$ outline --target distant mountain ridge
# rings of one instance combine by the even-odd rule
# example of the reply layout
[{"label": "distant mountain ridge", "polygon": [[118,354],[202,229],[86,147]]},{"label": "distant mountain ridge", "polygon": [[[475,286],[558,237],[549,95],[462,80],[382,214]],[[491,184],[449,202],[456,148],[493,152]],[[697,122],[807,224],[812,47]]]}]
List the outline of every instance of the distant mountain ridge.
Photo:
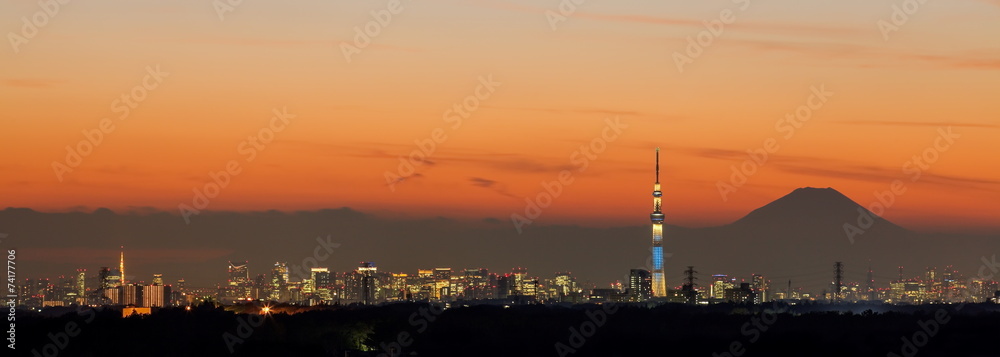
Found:
[{"label": "distant mountain ridge", "polygon": [[833,188],[821,188],[805,187],[799,188],[780,198],[752,211],[747,215],[728,225],[729,226],[746,228],[758,226],[771,228],[780,227],[794,227],[826,230],[836,228],[843,228],[844,223],[858,225],[857,220],[862,211],[874,220],[868,230],[883,230],[897,234],[909,234],[914,233],[878,216]]},{"label": "distant mountain ridge", "polygon": [[[415,272],[417,268],[450,267],[457,269],[484,267],[501,274],[517,266],[526,267],[532,275],[544,278],[558,271],[569,271],[601,288],[614,281],[626,281],[629,269],[649,269],[651,238],[649,225],[603,228],[534,225],[519,235],[505,219],[470,222],[444,219],[400,220],[387,219],[346,208],[303,212],[204,212],[188,226],[177,214],[147,211],[118,214],[104,208],[93,212],[44,213],[18,207],[0,211],[0,232],[9,234],[2,240],[5,247],[16,247],[23,277],[53,277],[70,274],[78,268],[94,269],[117,265],[119,245],[125,245],[129,271],[149,281],[152,273],[164,273],[170,279],[185,277],[191,286],[211,286],[224,279],[227,260],[249,260],[252,274],[267,273],[276,260],[298,265],[313,257],[319,236],[341,245],[320,264],[335,271],[353,271],[359,261],[375,261],[380,271]],[[984,256],[1000,253],[1000,236],[928,235],[912,232],[874,215],[872,225],[851,242],[844,230],[844,223],[856,224],[861,206],[834,189],[803,187],[795,190],[724,226],[693,228],[665,225],[664,237],[665,263],[668,287],[679,286],[685,268],[690,265],[701,272],[699,284],[707,285],[713,273],[747,278],[757,272],[779,282],[805,287],[817,292],[829,286],[834,261],[844,261],[850,281],[864,281],[870,259],[880,285],[897,276],[899,266],[904,266],[906,277],[918,276],[929,266],[953,265],[968,275],[976,274]]]}]

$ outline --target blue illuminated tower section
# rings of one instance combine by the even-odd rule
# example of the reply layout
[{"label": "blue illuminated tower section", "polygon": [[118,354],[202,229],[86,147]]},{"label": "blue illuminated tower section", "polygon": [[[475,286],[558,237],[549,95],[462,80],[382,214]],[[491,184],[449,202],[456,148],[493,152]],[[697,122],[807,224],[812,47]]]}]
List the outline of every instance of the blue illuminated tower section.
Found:
[{"label": "blue illuminated tower section", "polygon": [[664,273],[664,267],[662,242],[663,238],[662,233],[662,227],[664,215],[661,211],[661,201],[662,193],[660,189],[659,174],[659,148],[656,148],[656,181],[654,185],[653,197],[654,209],[650,216],[652,224],[652,262],[653,266],[652,283],[652,292],[654,297],[666,297],[666,285]]}]

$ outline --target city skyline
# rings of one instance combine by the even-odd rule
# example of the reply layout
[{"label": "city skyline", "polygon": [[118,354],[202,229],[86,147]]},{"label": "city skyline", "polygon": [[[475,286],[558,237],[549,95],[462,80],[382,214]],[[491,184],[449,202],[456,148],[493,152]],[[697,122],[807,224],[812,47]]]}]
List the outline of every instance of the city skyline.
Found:
[{"label": "city skyline", "polygon": [[[258,265],[254,269],[260,269],[265,262],[273,260],[294,262],[299,261],[306,262],[315,255],[331,263],[326,265],[332,268],[342,270],[353,264],[355,259],[364,259],[387,262],[391,270],[399,271],[416,269],[430,265],[481,267],[494,268],[508,266],[540,266],[542,269],[556,271],[577,270],[586,272],[585,276],[591,277],[597,285],[608,284],[614,280],[623,281],[619,273],[609,274],[616,267],[612,265],[596,265],[581,266],[578,259],[559,258],[563,265],[549,263],[550,258],[558,258],[558,250],[540,251],[543,260],[518,258],[524,252],[503,256],[504,259],[487,259],[485,263],[467,263],[478,261],[481,257],[468,251],[462,254],[462,259],[454,260],[455,256],[443,260],[408,257],[400,251],[387,250],[368,244],[363,247],[354,247],[342,246],[339,239],[348,238],[347,236],[329,234],[311,239],[307,236],[295,237],[295,242],[300,245],[304,243],[313,246],[302,251],[307,255],[296,256],[292,253],[285,253],[285,258],[249,259]],[[886,256],[879,258],[864,252],[869,249],[854,245],[855,238],[863,243],[868,243],[863,235],[854,236],[852,231],[841,227],[853,226],[858,218],[852,206],[861,207],[831,189],[801,188],[784,197],[747,215],[743,220],[753,217],[762,210],[783,201],[797,199],[818,200],[808,205],[833,206],[845,204],[849,206],[836,209],[837,214],[848,214],[840,221],[836,221],[833,227],[827,226],[805,227],[809,233],[835,237],[836,242],[828,242],[855,257],[868,254],[862,258],[869,262],[874,258],[881,271],[903,265],[914,267],[956,264],[962,266],[960,250],[952,249],[953,253],[943,250],[931,249],[941,255],[924,254],[903,259],[899,256]],[[206,246],[203,240],[196,238],[180,247],[166,242],[157,243],[153,241],[136,240],[134,236],[125,235],[131,246],[139,245],[135,253],[144,264],[138,265],[144,275],[166,271],[181,271],[180,275],[197,284],[203,284],[207,278],[210,282],[212,271],[203,269],[211,262],[228,257],[239,257],[248,246],[238,247],[231,246],[227,249],[211,248],[227,246],[218,244]],[[64,250],[56,246],[40,250],[22,249],[21,259],[26,266],[45,275],[52,275],[52,269],[75,269],[86,265],[92,269],[108,264],[93,262],[101,256],[109,257],[108,252],[86,246]],[[674,283],[667,288],[676,288],[683,277],[681,273],[683,267],[694,264],[705,269],[718,269],[718,263],[699,260],[691,260],[679,261],[672,257],[679,250],[692,249],[679,247],[690,247],[701,239],[692,240],[687,228],[667,226],[667,253],[662,253],[667,266],[665,281]],[[553,234],[551,229],[559,227],[532,227],[523,234],[513,233],[504,228],[503,222],[482,222],[470,226],[460,222],[441,221],[446,225],[434,229],[435,231],[447,227],[457,227],[474,232],[490,229],[494,235],[527,239],[536,235],[546,236]],[[879,234],[881,228],[895,229],[904,236],[911,236],[913,247],[907,248],[923,249],[918,245],[929,244],[946,239],[959,239],[973,245],[980,240],[991,241],[992,236],[944,236],[935,239],[933,235],[913,233],[900,228],[887,221],[879,220],[875,228],[871,228],[874,234]],[[655,273],[656,269],[653,256],[656,250],[648,248],[644,258],[642,254],[643,250],[636,247],[641,240],[635,230],[640,227],[621,228],[622,232],[632,232],[634,236],[629,238],[627,246],[633,247],[618,256],[631,256],[630,261],[619,266],[626,267],[645,264],[644,268]],[[38,218],[62,220],[58,216],[67,215],[41,213],[21,210],[17,211],[0,211],[0,219],[9,218],[11,222],[18,221],[23,225],[22,229],[14,229],[15,237],[21,234],[23,228],[31,229]],[[755,273],[776,274],[782,276],[790,275],[797,269],[801,268],[802,264],[790,264],[766,267],[760,264],[738,261],[743,265],[735,270],[736,274],[748,276]],[[349,223],[362,217],[365,222],[378,222],[378,219],[348,210],[330,211],[328,217],[343,221],[339,224],[347,224],[346,229],[355,232],[363,232],[366,223],[361,222]],[[98,218],[131,221],[128,225],[143,232],[142,226],[163,224],[177,218],[170,215],[152,216],[160,219],[145,223],[134,220],[145,216],[119,215],[109,212],[88,214],[93,218]],[[587,227],[568,227],[569,231],[586,232],[594,234],[594,239],[606,239],[609,233],[593,232]],[[300,219],[293,215],[271,213],[261,217],[269,220]],[[435,252],[433,247],[439,244],[448,244],[431,239],[426,241],[425,245],[415,251]],[[119,270],[123,268],[124,248],[115,242],[109,242],[119,248],[114,251],[114,257],[119,258]],[[339,254],[352,251],[358,253],[355,257],[345,260]],[[273,255],[273,249],[250,255],[256,257]],[[785,210],[794,211],[814,210],[814,208],[796,206]],[[843,260],[845,256],[835,254],[830,256],[829,261]],[[413,221],[412,224],[422,225],[431,224],[435,221]],[[771,218],[781,219],[783,213],[774,211]],[[978,260],[972,259],[963,263],[967,265],[974,263],[978,264]],[[734,271],[732,265],[718,270]],[[564,232],[554,236],[574,237]],[[400,227],[405,230],[411,229],[408,223]],[[79,218],[78,214],[69,214],[75,221]],[[826,214],[818,211],[810,213],[819,216]],[[669,240],[671,231],[675,232],[674,240]],[[769,223],[761,222],[757,226],[766,227]],[[62,225],[52,222],[37,224],[54,225]],[[741,222],[737,221],[729,225],[715,228],[724,228]],[[150,249],[157,245],[163,245],[163,248]],[[28,236],[37,236],[38,232],[32,232]],[[654,195],[654,209],[658,198]],[[230,218],[244,219],[239,215]],[[215,230],[213,225],[204,228]],[[177,234],[173,232],[163,232],[169,235]],[[649,225],[644,230],[649,234]],[[209,271],[207,276],[200,272]],[[723,234],[729,238],[733,234]],[[305,264],[294,264],[293,266],[302,266]],[[659,217],[654,213],[651,218]],[[282,232],[279,227],[275,232]],[[678,268],[671,271],[670,267]],[[213,217],[211,213],[206,218]]]},{"label": "city skyline", "polygon": [[[107,266],[102,267],[98,276],[87,277],[85,268],[77,269],[75,275],[52,278],[28,278],[18,283],[23,288],[19,301],[29,307],[66,306],[85,303],[158,307],[193,305],[209,302],[229,304],[252,301],[302,304],[308,306],[339,303],[377,304],[382,302],[407,301],[503,300],[509,296],[530,296],[532,301],[581,303],[589,301],[639,302],[655,299],[662,301],[683,302],[692,297],[684,293],[688,287],[669,286],[670,294],[654,294],[651,270],[631,269],[626,279],[600,285],[570,272],[554,272],[550,274],[529,273],[528,268],[514,267],[508,272],[491,272],[486,268],[458,268],[436,267],[407,272],[378,272],[376,262],[358,262],[354,271],[332,271],[322,266],[301,267],[278,261],[271,269],[262,273],[252,272],[245,261],[228,261],[227,279],[212,286],[187,285],[187,279],[181,277],[174,280],[177,284],[166,283],[162,273],[152,274],[150,284],[137,277],[126,278],[121,272],[122,260],[118,269],[109,271]],[[830,281],[826,290],[810,291],[788,279],[786,287],[783,280],[773,281],[768,275],[755,273],[745,276],[714,273],[704,277],[705,284],[695,284],[696,301],[710,302],[745,302],[761,303],[776,300],[827,301],[874,301],[895,303],[962,302],[966,301],[989,302],[1000,289],[998,281],[980,271],[965,274],[950,265],[904,271],[904,266],[898,266],[898,276],[872,272],[868,267],[866,282],[855,270],[841,282]],[[351,274],[373,278],[369,288],[358,287],[359,281],[352,281]],[[742,283],[751,286],[750,295],[739,295]],[[841,286],[841,295],[834,295],[834,286]],[[157,294],[166,297],[161,300],[150,299]],[[838,272],[843,267],[836,262]]]}]

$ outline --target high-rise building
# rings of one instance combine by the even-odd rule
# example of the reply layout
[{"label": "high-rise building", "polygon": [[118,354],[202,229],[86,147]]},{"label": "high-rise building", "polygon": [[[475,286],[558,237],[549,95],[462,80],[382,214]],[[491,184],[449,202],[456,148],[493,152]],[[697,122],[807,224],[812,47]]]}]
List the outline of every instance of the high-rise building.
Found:
[{"label": "high-rise building", "polygon": [[120,287],[121,292],[122,305],[143,306],[144,299],[143,298],[143,294],[144,290],[142,286],[135,284],[128,284]]},{"label": "high-rise building", "polygon": [[561,273],[556,273],[554,284],[557,295],[562,301],[573,301],[573,297],[580,295],[580,290],[576,283],[576,279],[568,272]]},{"label": "high-rise building", "polygon": [[176,289],[177,290],[171,289],[170,298],[171,303],[178,306],[183,305],[189,305],[186,287],[186,280],[182,278],[177,280]]},{"label": "high-rise building", "polygon": [[147,285],[142,287],[142,307],[164,307],[169,303],[168,297],[170,293],[170,287],[168,286],[153,284],[155,285]]},{"label": "high-rise building", "polygon": [[101,267],[98,274],[98,289],[103,291],[110,286],[110,282],[111,276],[110,268],[106,267]]},{"label": "high-rise building", "polygon": [[103,291],[104,304],[121,305],[123,304],[122,297],[122,291],[123,287],[119,286],[117,287],[109,288]]},{"label": "high-rise building", "polygon": [[524,291],[524,286],[528,278],[527,272],[527,268],[517,267],[512,270],[512,286],[509,287],[512,289],[512,295],[527,295]]},{"label": "high-rise building", "polygon": [[111,269],[109,272],[107,277],[108,279],[107,283],[109,288],[116,288],[122,286],[122,275],[119,269]]},{"label": "high-rise building", "polygon": [[96,297],[101,300],[100,304],[112,304],[117,305],[122,303],[120,294],[121,280],[121,276],[118,269],[112,269],[108,267],[102,267],[99,273],[99,291]]},{"label": "high-rise building", "polygon": [[152,285],[156,285],[160,286],[164,285],[163,280],[163,275],[161,274],[153,274],[153,276]]},{"label": "high-rise building", "polygon": [[312,293],[316,299],[326,302],[331,302],[333,298],[331,287],[333,286],[331,276],[328,268],[317,267],[317,268],[310,268],[310,283],[312,287]]},{"label": "high-rise building", "polygon": [[[67,306],[80,303],[78,299],[80,297],[77,293],[76,284],[76,277],[74,276],[68,278],[64,276],[59,276],[59,284],[53,292],[53,298],[63,304],[63,306]],[[52,298],[48,299],[52,301]]]},{"label": "high-rise building", "polygon": [[269,299],[275,301],[286,301],[288,298],[287,294],[288,274],[288,270],[287,263],[283,262],[276,262],[272,268],[270,280],[270,290]]},{"label": "high-rise building", "polygon": [[409,289],[409,285],[410,275],[403,273],[392,273],[392,278],[387,290],[391,290],[387,294],[390,300],[395,301],[411,300],[411,293]]},{"label": "high-rise building", "polygon": [[541,291],[542,293],[541,286],[537,277],[533,277],[526,280],[522,285],[522,295],[530,298],[534,298],[537,300],[542,300]]},{"label": "high-rise building", "polygon": [[656,150],[656,180],[654,186],[653,197],[654,207],[650,217],[652,224],[652,261],[653,265],[652,280],[652,292],[654,297],[666,297],[666,284],[664,272],[664,260],[662,244],[662,226],[664,219],[664,215],[661,211],[661,200],[662,194],[659,179],[659,147]]},{"label": "high-rise building", "polygon": [[629,274],[628,289],[628,296],[631,301],[639,302],[648,300],[652,295],[652,278],[650,272],[644,269],[631,269]]},{"label": "high-rise building", "polygon": [[360,275],[359,300],[364,304],[372,304],[376,302],[376,295],[378,291],[378,287],[375,276],[377,272],[377,268],[374,262],[361,262],[356,272]]},{"label": "high-rise building", "polygon": [[768,282],[763,275],[757,274],[752,274],[752,288],[756,294],[755,297],[758,300],[754,303],[760,303],[765,302],[769,300],[768,292],[769,288]]},{"label": "high-rise building", "polygon": [[260,300],[269,298],[269,293],[270,287],[269,280],[266,274],[257,274],[253,280],[252,284],[251,293],[251,297],[256,300]]},{"label": "high-rise building", "polygon": [[433,274],[434,282],[435,296],[439,299],[447,298],[454,294],[451,284],[452,268],[435,268]]},{"label": "high-rise building", "polygon": [[730,302],[743,303],[750,303],[757,300],[756,293],[752,288],[750,283],[740,283],[738,289],[737,287],[729,288],[724,291],[724,299]]},{"label": "high-rise building", "polygon": [[727,275],[723,274],[717,274],[713,276],[713,280],[710,286],[710,297],[717,299],[725,299],[725,290],[734,288],[735,284],[733,280],[729,279]]},{"label": "high-rise building", "polygon": [[75,290],[78,297],[82,298],[86,296],[86,269],[81,268],[77,269],[77,273],[75,283]]},{"label": "high-rise building", "polygon": [[460,293],[466,299],[474,300],[481,299],[488,299],[492,297],[490,281],[489,280],[490,275],[487,269],[483,268],[479,268],[477,269],[465,269],[464,274],[461,280]]},{"label": "high-rise building", "polygon": [[228,277],[227,285],[224,290],[226,294],[224,301],[226,303],[231,303],[236,300],[244,300],[250,297],[251,282],[247,265],[248,261],[234,262],[229,260],[228,271]]},{"label": "high-rise building", "polygon": [[510,273],[497,277],[497,294],[498,298],[504,299],[511,295],[516,295],[515,290],[513,287],[514,283],[514,278]]}]

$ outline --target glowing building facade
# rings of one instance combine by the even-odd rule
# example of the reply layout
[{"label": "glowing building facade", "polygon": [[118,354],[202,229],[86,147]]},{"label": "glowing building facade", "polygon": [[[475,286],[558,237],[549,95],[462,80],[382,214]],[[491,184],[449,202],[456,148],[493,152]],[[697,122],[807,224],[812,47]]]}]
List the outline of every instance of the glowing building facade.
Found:
[{"label": "glowing building facade", "polygon": [[661,199],[662,193],[660,188],[659,175],[659,147],[656,150],[656,181],[654,185],[653,197],[654,209],[650,216],[652,224],[652,262],[653,266],[652,279],[652,292],[654,297],[666,297],[666,283],[664,273],[664,260],[662,244],[663,237],[662,234],[664,215],[661,211]]},{"label": "glowing building facade", "polygon": [[288,270],[287,263],[283,262],[276,262],[273,267],[271,272],[269,288],[270,293],[269,295],[269,299],[275,301],[288,301],[287,286],[289,281],[288,276]]},{"label": "glowing building facade", "polygon": [[120,278],[120,285],[124,286],[125,284],[125,278],[124,257],[124,249],[122,245],[121,247],[120,264],[119,268]]},{"label": "glowing building facade", "polygon": [[231,303],[237,300],[244,300],[252,295],[250,293],[251,282],[249,276],[247,261],[235,262],[229,260],[228,271],[229,278],[227,284],[224,288],[225,303]]}]

